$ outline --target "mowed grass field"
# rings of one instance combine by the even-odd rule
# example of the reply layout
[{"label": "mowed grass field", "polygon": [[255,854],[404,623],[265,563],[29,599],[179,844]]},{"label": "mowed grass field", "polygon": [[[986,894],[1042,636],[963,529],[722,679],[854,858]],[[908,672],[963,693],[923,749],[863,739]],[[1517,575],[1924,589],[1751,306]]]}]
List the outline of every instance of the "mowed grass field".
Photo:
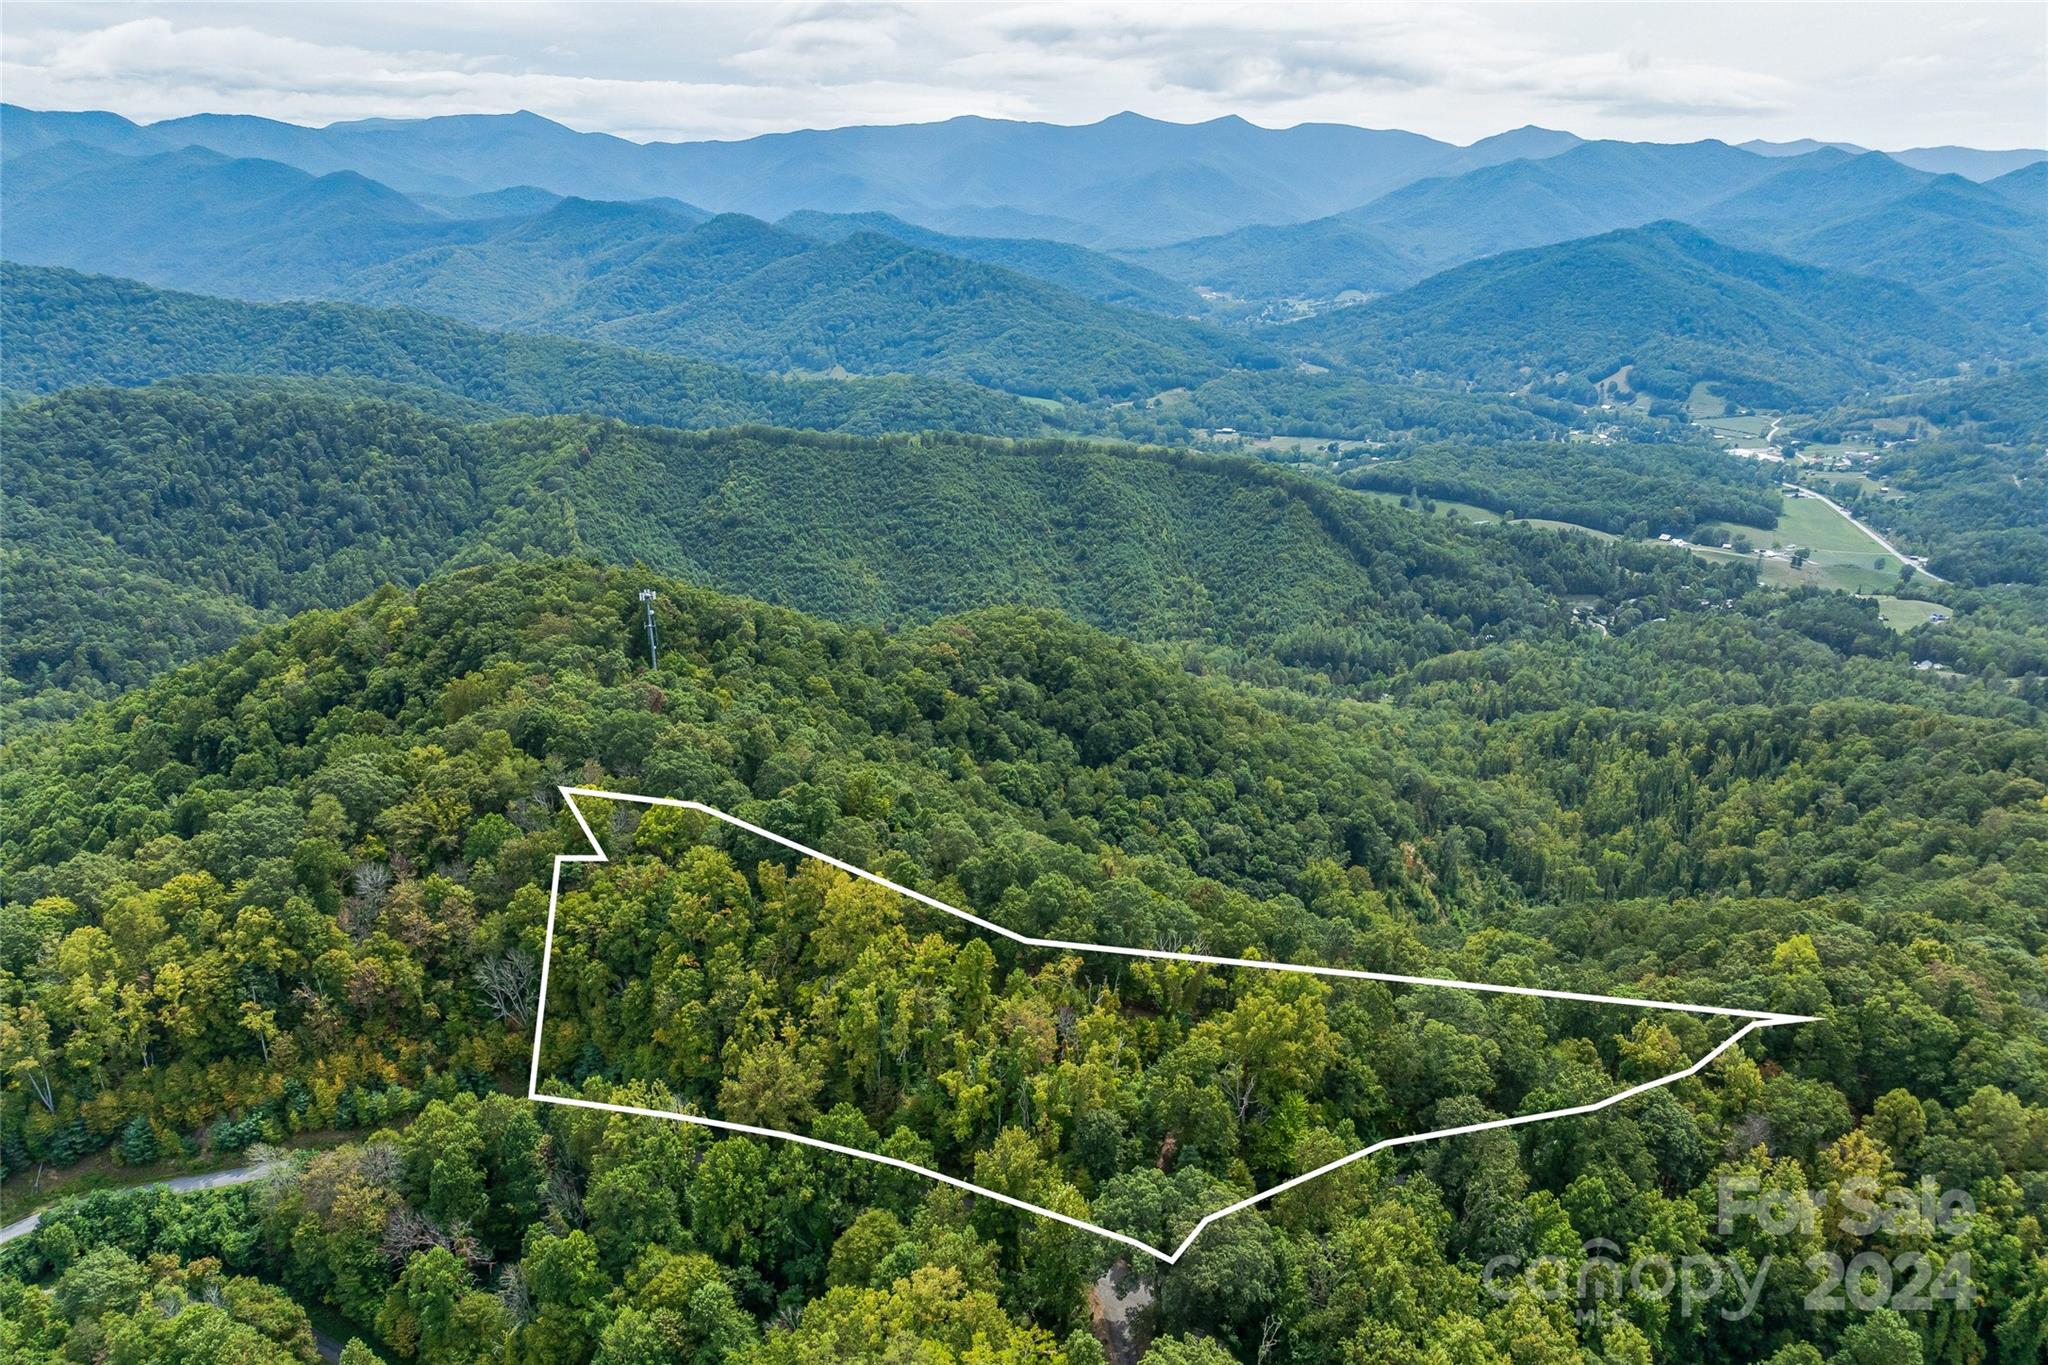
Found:
[{"label": "mowed grass field", "polygon": [[[1758,546],[1776,546],[1787,552],[1799,546],[1810,552],[1798,569],[1786,558],[1763,559],[1754,553],[1741,556],[1730,550],[1697,546],[1688,547],[1699,557],[1726,563],[1740,558],[1756,567],[1761,583],[1777,588],[1817,587],[1880,596],[1897,587],[1901,561],[1887,552],[1847,518],[1814,497],[1787,497],[1776,529],[1729,526],[1744,533]],[[1471,504],[1438,499],[1434,516],[1444,516],[1448,510],[1470,521],[1488,523],[1501,521],[1499,514]],[[1528,517],[1520,524],[1578,531],[1604,539],[1615,539],[1608,533],[1566,522]],[[1894,624],[1895,629],[1909,629],[1926,618],[1911,618],[1916,603],[1907,603],[1894,613],[1909,625]],[[1365,496],[1399,504],[1400,494],[1375,490],[1357,490]]]},{"label": "mowed grass field", "polygon": [[[1787,497],[1775,530],[1745,529],[1751,540],[1761,546],[1774,546],[1788,553],[1797,546],[1808,550],[1808,557],[1795,569],[1788,558],[1761,559],[1754,555],[1745,557],[1757,564],[1761,581],[1770,586],[1788,588],[1807,586],[1837,589],[1863,594],[1880,594],[1897,586],[1901,563],[1841,514],[1813,497]],[[1695,547],[1695,553],[1724,562],[1738,557],[1731,551]]]},{"label": "mowed grass field", "polygon": [[1893,629],[1903,634],[1926,623],[1936,614],[1953,615],[1946,604],[1881,595],[1875,598],[1881,618]]},{"label": "mowed grass field", "polygon": [[[1471,504],[1444,499],[1433,499],[1435,510],[1431,515],[1442,517],[1449,511],[1454,511],[1464,519],[1476,522],[1491,523],[1501,521],[1500,515],[1488,509]],[[1356,491],[1364,495],[1398,505],[1403,495],[1388,491],[1361,489]],[[1408,510],[1422,514],[1419,505]]]},{"label": "mowed grass field", "polygon": [[1692,421],[1695,426],[1718,438],[1733,444],[1748,446],[1760,445],[1773,424],[1771,417],[1752,414],[1745,416],[1695,416]]},{"label": "mowed grass field", "polygon": [[1772,539],[1787,549],[1801,545],[1811,552],[1805,568],[1819,571],[1821,585],[1839,587],[1854,592],[1877,593],[1896,585],[1902,561],[1885,550],[1846,517],[1816,498],[1788,496]]},{"label": "mowed grass field", "polygon": [[1515,524],[1541,528],[1572,531],[1588,535],[1601,540],[1613,541],[1620,538],[1612,533],[1580,524],[1543,518],[1519,518]]}]

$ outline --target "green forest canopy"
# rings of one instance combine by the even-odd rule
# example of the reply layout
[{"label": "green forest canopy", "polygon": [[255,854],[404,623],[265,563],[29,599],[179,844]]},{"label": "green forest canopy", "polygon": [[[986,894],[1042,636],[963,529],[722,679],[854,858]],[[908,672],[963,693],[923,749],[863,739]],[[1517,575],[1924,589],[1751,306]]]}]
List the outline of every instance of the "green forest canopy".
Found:
[{"label": "green forest canopy", "polygon": [[1363,680],[1486,638],[1566,628],[1566,593],[1596,598],[1620,625],[1742,592],[1741,574],[1653,551],[1550,537],[1483,534],[1425,522],[1307,477],[1244,459],[1076,442],[1015,443],[934,434],[867,439],[756,428],[693,434],[579,416],[469,424],[394,401],[287,381],[68,392],[11,406],[0,418],[18,473],[7,486],[8,672],[21,699],[42,695],[42,714],[227,644],[257,622],[310,606],[339,606],[387,582],[415,583],[440,567],[512,554],[573,553],[655,566],[839,618],[893,624],[994,603],[1048,604],[1145,640],[1193,642],[1341,680]]},{"label": "green forest canopy", "polygon": [[[544,1114],[490,1093],[525,1063],[519,1000],[480,987],[534,961],[549,860],[581,842],[550,783],[573,780],[699,798],[964,905],[1083,938],[1156,938],[1469,978],[1600,986],[1820,1015],[1823,1023],[1771,1034],[1713,1078],[1601,1115],[1397,1155],[1219,1226],[1180,1267],[1150,1268],[1162,1334],[1198,1334],[1247,1355],[1275,1322],[1296,1359],[1411,1354],[1456,1339],[1478,1360],[1619,1344],[1666,1359],[1761,1359],[1802,1340],[1830,1352],[1915,1321],[1801,1312],[1803,1256],[1911,1243],[1713,1230],[1718,1179],[1837,1192],[1858,1172],[1969,1189],[1979,1212],[1941,1254],[1967,1253],[1982,1294],[1966,1316],[1927,1319],[2005,1361],[2034,1353],[2044,1280],[2029,1213],[2048,1197],[2048,1053],[2039,1026],[2048,754],[2037,714],[1990,689],[1911,683],[1894,661],[1848,658],[1756,615],[1708,615],[1570,648],[1637,700],[1617,710],[1556,701],[1550,639],[1506,646],[1505,692],[1418,679],[1393,705],[1253,698],[1046,611],[986,610],[889,637],[635,573],[563,562],[484,567],[297,620],[15,745],[0,785],[1,983],[9,1009],[0,1156],[64,1163],[106,1146],[143,1161],[203,1130],[216,1150],[309,1129],[411,1125],[320,1156],[270,1189],[181,1204],[96,1196],[7,1252],[5,1264],[56,1289],[0,1287],[17,1340],[89,1340],[112,1325],[157,1276],[197,1277],[169,1324],[206,1303],[205,1278],[259,1267],[405,1356],[549,1359],[743,1352],[758,1360],[881,1359],[902,1322],[962,1352],[977,1331],[1019,1359],[1090,1359],[1081,1292],[1105,1254],[1087,1235],[792,1148],[597,1115]],[[776,1035],[796,1069],[821,1064],[813,1130],[917,1154],[967,1141],[978,1179],[1168,1232],[1225,1191],[1338,1154],[1369,1115],[1442,1123],[1595,1095],[1632,1076],[1664,1074],[1701,1042],[1686,1022],[1547,1021],[1498,1003],[1417,1012],[1374,991],[1275,998],[1218,974],[1119,982],[1107,998],[1057,964],[944,969],[924,984],[892,951],[892,916],[818,875],[644,825],[643,855],[588,884],[571,919],[621,931],[565,943],[564,1019],[640,1028],[598,964],[715,906],[777,905],[740,956],[853,953],[831,1007],[902,1021],[987,1000],[993,1052],[889,1051],[885,1087],[858,1086],[864,1034],[810,1008]],[[1492,1255],[1577,1247],[1584,1241],[1787,1258],[1760,1310],[1731,1323],[1633,1299],[1591,1325],[1528,1294],[1487,1295],[1478,1272]],[[778,974],[765,997],[648,1016],[715,1030],[771,1027],[800,975]],[[237,1290],[187,1329],[298,1331]],[[649,1096],[599,1049],[563,1060],[586,1095]],[[645,669],[634,592],[656,585],[663,666]],[[1117,1037],[1156,1062],[1071,1086]],[[1268,1016],[1332,1048],[1259,1053]],[[1256,1073],[1295,1079],[1221,1105],[1230,1080]],[[715,1046],[718,1085],[767,1081]],[[1697,655],[1650,688],[1627,675]],[[1731,668],[1752,647],[1778,671]]]}]

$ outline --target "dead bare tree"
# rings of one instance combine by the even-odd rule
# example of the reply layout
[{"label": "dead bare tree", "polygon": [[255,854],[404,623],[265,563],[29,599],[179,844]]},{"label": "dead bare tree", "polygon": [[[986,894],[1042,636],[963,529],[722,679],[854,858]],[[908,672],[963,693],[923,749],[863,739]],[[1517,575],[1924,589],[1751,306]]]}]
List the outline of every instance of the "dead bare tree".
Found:
[{"label": "dead bare tree", "polygon": [[516,1263],[506,1267],[500,1278],[497,1295],[506,1315],[508,1324],[515,1329],[531,1320],[532,1316],[531,1296],[522,1272]]},{"label": "dead bare tree", "polygon": [[485,1005],[498,1020],[509,1020],[523,1028],[532,1020],[535,1003],[535,966],[533,960],[520,949],[512,948],[479,962],[474,972],[474,978]]},{"label": "dead bare tree", "polygon": [[582,1196],[573,1177],[557,1162],[550,1160],[544,1198],[549,1206],[569,1228],[584,1226],[584,1206]]},{"label": "dead bare tree", "polygon": [[380,905],[393,882],[392,869],[383,862],[367,861],[356,864],[352,872],[356,894],[373,909]]},{"label": "dead bare tree", "polygon": [[416,1252],[434,1247],[444,1248],[469,1265],[488,1265],[491,1259],[467,1227],[458,1224],[452,1231],[444,1229],[420,1211],[401,1203],[387,1216],[381,1244],[382,1251],[392,1261],[402,1263]]},{"label": "dead bare tree", "polygon": [[1234,1103],[1239,1123],[1244,1122],[1251,1109],[1257,1091],[1257,1076],[1239,1062],[1231,1062],[1218,1076],[1219,1087]]}]

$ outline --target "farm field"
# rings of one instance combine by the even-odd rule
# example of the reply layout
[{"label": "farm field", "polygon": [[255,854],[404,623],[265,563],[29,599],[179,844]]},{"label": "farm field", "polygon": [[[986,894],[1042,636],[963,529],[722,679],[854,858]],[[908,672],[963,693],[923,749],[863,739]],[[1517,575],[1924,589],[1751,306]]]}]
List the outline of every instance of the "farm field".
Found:
[{"label": "farm field", "polygon": [[1796,568],[1785,558],[1760,558],[1753,553],[1744,556],[1725,548],[1692,546],[1691,551],[1700,558],[1723,563],[1745,558],[1756,566],[1760,582],[1768,587],[1790,589],[1809,587],[1867,593],[1896,585],[1896,574],[1871,570],[1869,558],[1859,567],[1850,561],[1833,562],[1818,556],[1809,558]]}]

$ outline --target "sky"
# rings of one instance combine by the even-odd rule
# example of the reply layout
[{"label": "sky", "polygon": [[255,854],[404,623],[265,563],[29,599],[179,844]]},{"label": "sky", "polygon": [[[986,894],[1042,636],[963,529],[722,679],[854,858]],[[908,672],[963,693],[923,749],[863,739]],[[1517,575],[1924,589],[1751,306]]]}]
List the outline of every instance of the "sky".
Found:
[{"label": "sky", "polygon": [[1315,121],[1404,128],[1461,143],[1531,122],[1592,136],[1661,141],[1822,138],[1887,149],[1951,143],[1981,147],[2048,146],[2048,5],[1745,5],[961,4],[957,5],[43,4],[9,1],[0,12],[0,91],[9,102],[45,109],[109,109],[143,122],[201,112],[254,114],[312,125],[361,118],[531,110],[576,128],[644,139],[734,138],[794,128],[928,121],[964,114],[1082,124],[1125,110],[1183,122],[1234,114],[1270,128]]}]

